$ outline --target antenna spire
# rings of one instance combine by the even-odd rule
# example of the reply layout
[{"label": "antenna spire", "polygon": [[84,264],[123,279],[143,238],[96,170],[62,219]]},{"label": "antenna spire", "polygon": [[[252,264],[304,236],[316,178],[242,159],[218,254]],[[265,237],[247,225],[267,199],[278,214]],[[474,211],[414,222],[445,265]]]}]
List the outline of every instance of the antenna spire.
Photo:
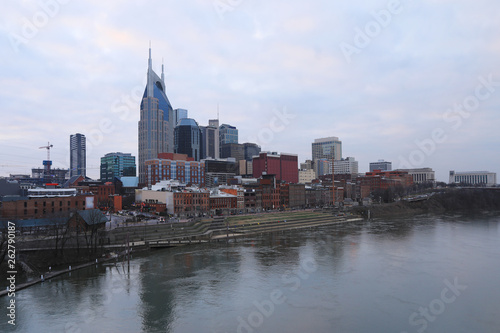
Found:
[{"label": "antenna spire", "polygon": [[164,84],[164,59],[162,56],[162,68],[161,79]]},{"label": "antenna spire", "polygon": [[151,50],[151,41],[149,41],[149,54],[148,65],[148,69],[152,69],[152,65]]}]

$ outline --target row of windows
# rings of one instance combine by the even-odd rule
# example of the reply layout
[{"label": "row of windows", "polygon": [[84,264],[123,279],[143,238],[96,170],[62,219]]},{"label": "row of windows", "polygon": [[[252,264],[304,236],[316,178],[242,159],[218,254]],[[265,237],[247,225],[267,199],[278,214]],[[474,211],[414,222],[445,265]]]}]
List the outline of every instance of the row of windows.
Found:
[{"label": "row of windows", "polygon": [[[42,214],[46,214],[47,213],[47,209],[45,208],[43,208],[41,212]],[[34,209],[34,213],[36,216],[39,212],[37,208]],[[24,209],[24,212],[23,212],[25,216],[28,215],[28,210],[26,209]],[[51,213],[56,213],[55,208],[51,208]],[[59,208],[59,210],[57,211],[62,212],[63,210],[63,208]],[[67,210],[68,211],[72,210],[68,207]],[[85,210],[85,207],[83,207],[83,210]]]},{"label": "row of windows", "polygon": [[[24,201],[24,206],[25,208],[28,206],[28,202],[26,201]],[[63,201],[59,201],[59,207],[62,207],[63,205]],[[37,207],[38,207],[38,201],[34,201],[34,206]],[[43,201],[43,207],[45,207],[47,206],[47,202],[45,201]],[[53,201],[51,201],[51,207],[53,207],[55,206],[55,202]],[[71,201],[67,201],[67,206],[71,206]],[[77,201],[75,201],[75,206],[78,206],[79,202]],[[85,201],[82,201],[82,204],[85,205]]]}]

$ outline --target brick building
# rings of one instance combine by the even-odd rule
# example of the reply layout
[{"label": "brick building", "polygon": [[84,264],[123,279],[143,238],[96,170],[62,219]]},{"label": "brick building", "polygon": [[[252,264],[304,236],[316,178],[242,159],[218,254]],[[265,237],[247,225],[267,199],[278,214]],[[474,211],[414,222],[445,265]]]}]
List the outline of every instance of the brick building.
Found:
[{"label": "brick building", "polygon": [[257,156],[253,156],[253,177],[258,178],[264,175],[275,175],[277,181],[282,181],[290,183],[298,183],[298,159],[297,155],[289,154],[281,154],[266,152],[262,152]]},{"label": "brick building", "polygon": [[0,203],[0,217],[6,219],[26,219],[43,218],[59,214],[66,214],[71,211],[82,210],[94,208],[94,195],[73,195],[75,196],[43,197],[30,197],[5,198]]},{"label": "brick building", "polygon": [[201,186],[205,186],[205,162],[203,161],[199,162],[185,154],[164,153],[160,153],[156,159],[147,160],[145,163],[146,186],[150,186],[155,184],[162,180],[177,180],[186,184],[193,184]]}]

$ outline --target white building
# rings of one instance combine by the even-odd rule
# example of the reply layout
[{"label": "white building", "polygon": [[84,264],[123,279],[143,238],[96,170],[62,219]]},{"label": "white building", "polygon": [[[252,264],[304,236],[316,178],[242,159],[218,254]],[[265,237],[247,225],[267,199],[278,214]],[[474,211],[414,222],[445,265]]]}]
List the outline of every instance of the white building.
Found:
[{"label": "white building", "polygon": [[412,177],[415,184],[419,183],[434,182],[435,182],[435,171],[432,170],[432,168],[417,168],[413,169],[397,169],[400,171],[407,171]]},{"label": "white building", "polygon": [[496,173],[485,171],[460,172],[450,171],[449,178],[449,182],[450,184],[454,183],[458,184],[463,183],[469,185],[477,185],[496,186]]},{"label": "white building", "polygon": [[315,178],[316,180],[316,174],[314,170],[312,169],[306,169],[304,170],[299,170],[299,183],[303,184],[307,184],[311,183]]},{"label": "white building", "polygon": [[[354,177],[358,175],[358,171],[359,167],[357,162],[354,157],[348,157],[344,159],[335,160],[334,169],[334,174],[350,174]],[[332,165],[331,160],[325,159],[319,159],[315,161],[315,171],[318,176],[321,176],[329,174],[330,176],[332,173]]]},{"label": "white building", "polygon": [[[358,173],[358,161],[356,161],[354,157],[349,157],[340,160],[336,160],[334,166],[334,174],[346,174],[357,175]],[[331,170],[330,173],[331,175]]]}]

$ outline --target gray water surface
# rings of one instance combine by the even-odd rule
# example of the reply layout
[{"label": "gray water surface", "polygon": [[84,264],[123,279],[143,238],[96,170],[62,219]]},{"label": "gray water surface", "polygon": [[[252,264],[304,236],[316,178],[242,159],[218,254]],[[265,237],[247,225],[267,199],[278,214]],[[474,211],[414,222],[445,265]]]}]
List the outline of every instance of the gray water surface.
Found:
[{"label": "gray water surface", "polygon": [[16,327],[7,324],[7,297],[0,298],[3,319],[0,323],[0,331],[39,332],[329,332],[500,332],[500,216],[464,217],[458,215],[441,217],[429,216],[401,219],[368,221],[303,230],[279,232],[234,241],[152,251],[132,258],[129,271],[122,262],[91,267],[51,280],[16,293]]}]

